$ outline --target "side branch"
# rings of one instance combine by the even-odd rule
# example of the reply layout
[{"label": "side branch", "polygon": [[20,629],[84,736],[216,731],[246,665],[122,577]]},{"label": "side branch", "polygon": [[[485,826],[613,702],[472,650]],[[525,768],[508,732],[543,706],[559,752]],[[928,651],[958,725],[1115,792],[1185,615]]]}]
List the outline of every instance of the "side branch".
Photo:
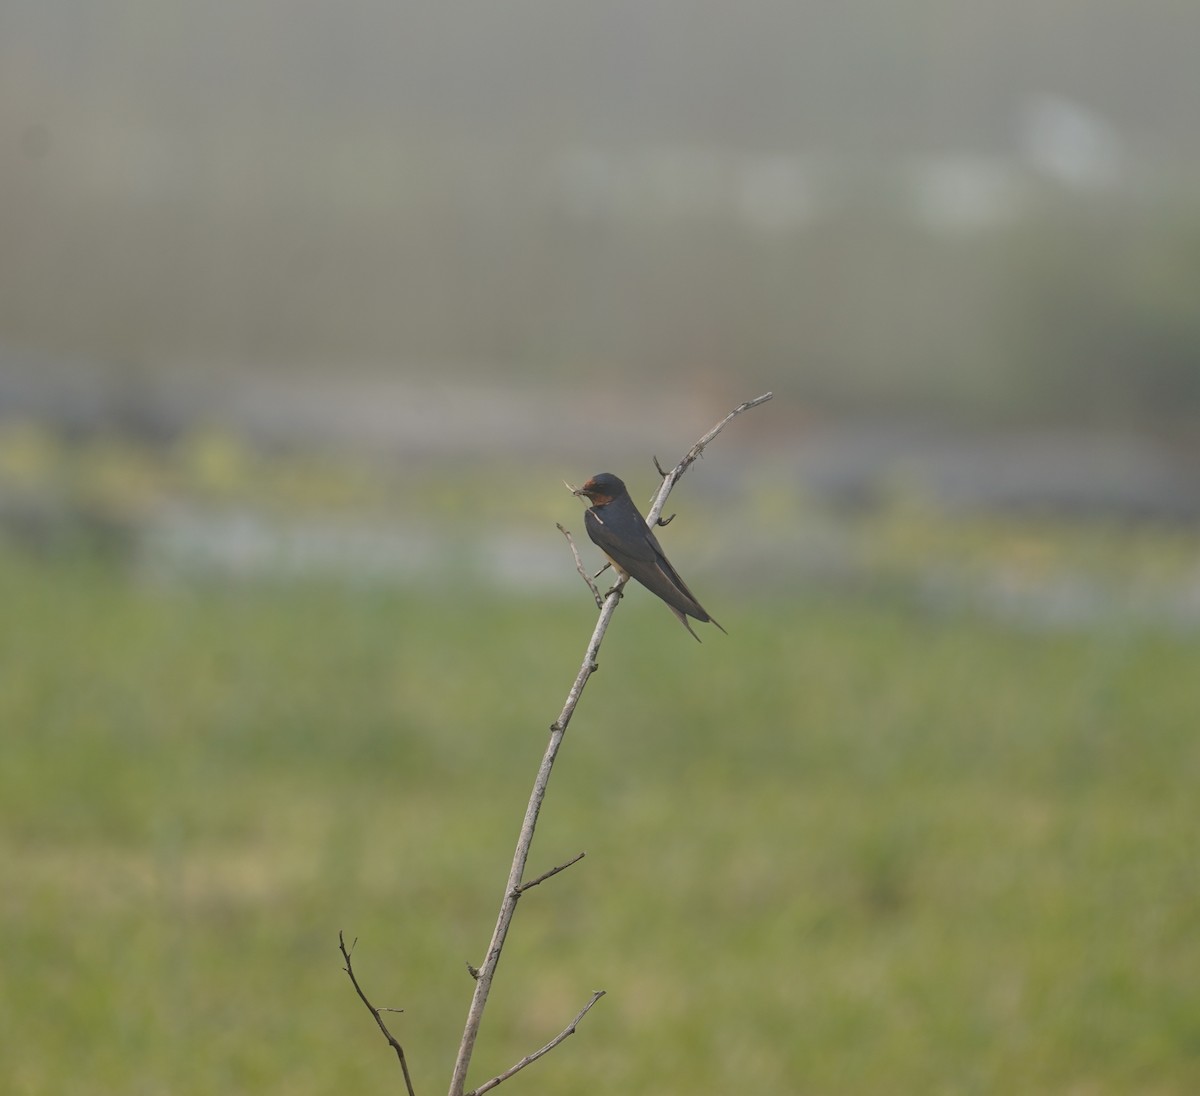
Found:
[{"label": "side branch", "polygon": [[530,881],[523,883],[519,888],[522,893],[529,890],[570,867],[584,858],[586,852],[581,852],[569,860],[544,872]]},{"label": "side branch", "polygon": [[494,1088],[549,1052],[571,1035],[575,1033],[577,1026],[585,1015],[607,991],[598,990],[564,1030],[543,1047],[523,1058],[507,1070],[486,1082],[470,1092],[466,1096],[480,1096]]},{"label": "side branch", "polygon": [[603,605],[603,599],[593,579],[588,575],[571,534],[561,523],[556,523],[556,526],[566,539],[573,555],[578,572],[591,591],[598,609]]},{"label": "side branch", "polygon": [[352,969],[351,954],[354,944],[348,949],[345,944],[343,931],[339,931],[339,948],[344,960],[344,969],[349,977],[356,992],[373,1017],[387,1041],[397,1054],[404,1078],[408,1096],[415,1096],[414,1090],[404,1051],[400,1043],[392,1034],[382,1019],[381,1011],[372,1004],[361,987]]}]

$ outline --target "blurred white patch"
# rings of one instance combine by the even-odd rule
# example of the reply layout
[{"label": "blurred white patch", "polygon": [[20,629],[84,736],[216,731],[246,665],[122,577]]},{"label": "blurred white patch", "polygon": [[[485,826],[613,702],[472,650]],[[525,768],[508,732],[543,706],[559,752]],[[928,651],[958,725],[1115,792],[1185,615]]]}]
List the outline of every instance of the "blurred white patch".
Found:
[{"label": "blurred white patch", "polygon": [[959,154],[925,157],[910,164],[905,172],[914,215],[919,222],[935,230],[953,232],[976,231],[1012,223],[1022,211],[1027,195],[1027,182],[1016,165],[997,157]]},{"label": "blurred white patch", "polygon": [[1098,115],[1077,103],[1057,95],[1039,95],[1030,98],[1025,105],[1020,121],[1019,140],[1023,154],[1032,167],[1064,185],[1079,189],[1106,189],[1119,184],[1122,173],[1124,155],[1121,140],[1114,126]]},{"label": "blurred white patch", "polygon": [[737,178],[736,206],[740,220],[756,231],[767,233],[794,231],[816,219],[820,204],[819,172],[809,160],[797,155],[766,155],[749,159],[740,165]]}]

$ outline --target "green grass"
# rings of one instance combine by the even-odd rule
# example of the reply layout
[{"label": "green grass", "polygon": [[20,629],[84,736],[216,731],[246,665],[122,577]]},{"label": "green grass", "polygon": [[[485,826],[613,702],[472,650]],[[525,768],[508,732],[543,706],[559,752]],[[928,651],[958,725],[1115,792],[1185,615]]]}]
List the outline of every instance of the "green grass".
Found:
[{"label": "green grass", "polygon": [[[1119,626],[1074,633],[1020,632],[966,614],[929,616],[902,604],[797,596],[762,605],[711,592],[731,633],[694,644],[662,608],[634,591],[620,609],[561,756],[531,860],[537,872],[586,848],[587,859],[522,900],[475,1059],[475,1084],[548,1040],[599,987],[609,991],[569,1042],[506,1088],[537,1093],[1186,1093],[1200,1090],[1200,691],[1195,637]],[[471,989],[463,961],[481,961],[536,764],[592,627],[589,602],[430,596],[319,585],[152,589],[82,566],[43,567],[1,557],[0,939],[4,940],[0,1088],[18,1095],[400,1092],[397,1064],[341,973],[336,932],[359,938],[355,967],[377,1003],[407,1010],[394,1018],[423,1096],[444,1091]]]}]

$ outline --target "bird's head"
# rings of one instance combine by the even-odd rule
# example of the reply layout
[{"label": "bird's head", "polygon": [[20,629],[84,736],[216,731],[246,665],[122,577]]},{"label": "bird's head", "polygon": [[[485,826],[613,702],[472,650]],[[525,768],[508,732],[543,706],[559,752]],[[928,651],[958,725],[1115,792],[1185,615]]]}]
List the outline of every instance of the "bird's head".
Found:
[{"label": "bird's head", "polygon": [[583,486],[575,490],[576,495],[588,498],[596,507],[605,505],[626,491],[623,481],[613,474],[604,472],[596,475],[587,480]]}]

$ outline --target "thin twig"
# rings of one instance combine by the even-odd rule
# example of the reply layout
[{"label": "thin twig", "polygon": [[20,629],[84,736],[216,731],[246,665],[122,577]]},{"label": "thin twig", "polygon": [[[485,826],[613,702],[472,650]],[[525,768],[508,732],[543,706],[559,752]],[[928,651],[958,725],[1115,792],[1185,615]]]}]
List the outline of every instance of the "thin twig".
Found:
[{"label": "thin twig", "polygon": [[706,448],[733,418],[772,399],[774,393],[768,392],[754,399],[743,403],[734,409],[696,442],[680,462],[674,468],[664,472],[656,457],[654,461],[655,467],[663,479],[646,519],[651,528],[660,523],[660,517],[668,496],[676,483],[683,474],[703,453]]},{"label": "thin twig", "polygon": [[537,886],[548,879],[572,866],[584,858],[586,852],[581,852],[566,862],[550,869],[533,879],[521,885],[520,890],[523,893]]},{"label": "thin twig", "polygon": [[508,1069],[470,1092],[467,1096],[480,1096],[494,1088],[549,1052],[575,1032],[577,1026],[585,1015],[606,992],[603,990],[598,990],[564,1030],[543,1047],[525,1057]]},{"label": "thin twig", "polygon": [[[598,669],[598,653],[629,576],[623,574],[603,598],[598,618],[578,672],[558,718],[551,726],[550,738],[537,773],[526,810],[496,923],[484,960],[480,967],[462,1038],[450,1081],[449,1096],[463,1096],[467,1074],[493,979],[518,900],[523,892],[522,881],[538,818],[552,769],[568,725],[590,676]],[[737,407],[703,436],[674,468],[666,473],[646,522],[651,528],[660,518],[663,506],[675,482],[700,455],[706,447],[734,417],[770,399],[773,394],[767,393]]]},{"label": "thin twig", "polygon": [[560,523],[556,523],[557,527],[567,540],[576,563],[577,570],[591,591],[595,600],[597,608],[602,607],[603,599],[593,579],[588,575],[570,532]]},{"label": "thin twig", "polygon": [[390,1046],[394,1049],[398,1057],[409,1096],[415,1096],[413,1085],[403,1048],[387,1027],[382,1018],[381,1011],[399,1012],[404,1010],[396,1009],[380,1010],[372,1004],[360,986],[352,967],[351,953],[357,942],[357,938],[348,950],[345,944],[343,931],[339,931],[339,947],[344,960],[344,969],[348,975],[359,997],[371,1013]]}]

